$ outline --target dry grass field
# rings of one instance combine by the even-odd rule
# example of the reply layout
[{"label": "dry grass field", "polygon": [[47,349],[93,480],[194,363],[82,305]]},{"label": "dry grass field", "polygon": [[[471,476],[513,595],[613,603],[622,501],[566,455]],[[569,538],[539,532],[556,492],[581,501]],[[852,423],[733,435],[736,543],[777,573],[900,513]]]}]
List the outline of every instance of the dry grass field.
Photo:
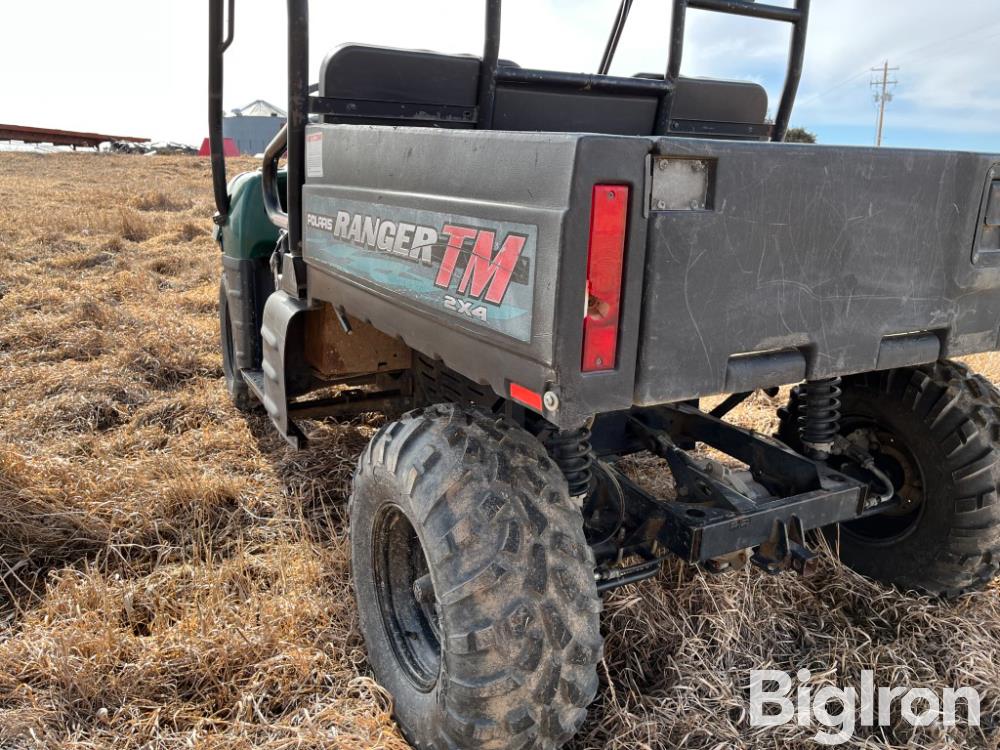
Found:
[{"label": "dry grass field", "polygon": [[[227,402],[217,348],[218,249],[212,239],[208,161],[195,158],[4,154],[0,156],[0,748],[406,748],[390,717],[390,700],[370,678],[352,599],[347,553],[346,492],[356,457],[380,421],[316,425],[310,450],[296,454],[285,447],[261,416],[244,417]],[[876,684],[931,687],[974,686],[982,695],[982,727],[913,729],[898,719],[883,729],[859,730],[852,747],[1000,748],[1000,590],[995,589],[948,604],[905,596],[854,575],[826,556],[815,578],[767,577],[751,569],[714,578],[682,565],[670,565],[659,578],[618,591],[606,601],[603,621],[607,644],[600,694],[573,748],[801,748],[817,727],[749,728],[746,710],[750,668],[811,669],[813,689],[825,684],[858,685],[860,670],[874,669]],[[766,429],[778,403],[760,395],[739,416]],[[1000,361],[980,356],[972,364],[996,380]],[[647,460],[640,469],[655,479],[660,469]]]}]

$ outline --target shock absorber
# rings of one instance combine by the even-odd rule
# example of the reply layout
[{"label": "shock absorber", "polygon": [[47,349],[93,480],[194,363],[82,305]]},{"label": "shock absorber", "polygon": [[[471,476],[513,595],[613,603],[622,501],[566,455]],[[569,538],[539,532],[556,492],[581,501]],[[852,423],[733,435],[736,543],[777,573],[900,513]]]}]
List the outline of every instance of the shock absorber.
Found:
[{"label": "shock absorber", "polygon": [[590,439],[591,433],[590,428],[585,426],[575,430],[554,431],[545,437],[543,441],[550,456],[559,467],[567,481],[570,497],[582,499],[589,493],[592,474],[592,459]]},{"label": "shock absorber", "polygon": [[841,380],[840,376],[822,379],[807,381],[798,388],[798,430],[801,441],[809,457],[818,460],[825,460],[829,458],[833,446],[833,442],[839,431],[840,412]]}]

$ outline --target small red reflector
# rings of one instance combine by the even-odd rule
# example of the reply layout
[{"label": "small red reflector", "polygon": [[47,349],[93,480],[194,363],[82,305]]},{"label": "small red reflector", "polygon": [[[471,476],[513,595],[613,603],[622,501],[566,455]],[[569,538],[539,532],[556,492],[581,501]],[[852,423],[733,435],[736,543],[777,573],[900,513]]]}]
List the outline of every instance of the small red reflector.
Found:
[{"label": "small red reflector", "polygon": [[618,185],[595,185],[592,194],[592,210],[587,269],[587,300],[584,324],[582,372],[608,371],[615,369],[619,321],[623,263],[629,192],[629,187]]},{"label": "small red reflector", "polygon": [[510,395],[513,400],[521,404],[539,412],[543,412],[543,400],[542,395],[512,381],[510,387]]}]

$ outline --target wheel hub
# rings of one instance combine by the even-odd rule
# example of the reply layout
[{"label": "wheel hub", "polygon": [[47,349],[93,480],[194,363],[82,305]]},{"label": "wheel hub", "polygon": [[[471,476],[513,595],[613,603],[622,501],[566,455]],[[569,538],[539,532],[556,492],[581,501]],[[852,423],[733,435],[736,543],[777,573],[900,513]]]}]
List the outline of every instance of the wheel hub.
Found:
[{"label": "wheel hub", "polygon": [[878,426],[868,424],[847,432],[846,437],[854,446],[871,456],[876,467],[890,479],[895,491],[893,504],[877,515],[842,525],[846,532],[873,541],[888,542],[897,540],[908,533],[914,526],[919,518],[924,502],[924,492],[922,474],[919,466],[902,440],[892,433]]}]

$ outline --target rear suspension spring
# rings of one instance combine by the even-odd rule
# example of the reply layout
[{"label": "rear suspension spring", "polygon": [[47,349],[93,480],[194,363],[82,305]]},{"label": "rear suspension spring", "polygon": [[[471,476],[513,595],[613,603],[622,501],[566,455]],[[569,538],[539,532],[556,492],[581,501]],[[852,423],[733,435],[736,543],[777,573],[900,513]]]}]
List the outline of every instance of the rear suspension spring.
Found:
[{"label": "rear suspension spring", "polygon": [[822,460],[829,458],[834,439],[840,431],[841,381],[840,376],[816,380],[806,381],[798,390],[798,427],[800,439],[810,455],[815,459]]},{"label": "rear suspension spring", "polygon": [[571,497],[585,496],[589,493],[592,474],[592,457],[590,439],[591,433],[589,427],[582,427],[576,430],[556,431],[544,438],[544,443],[549,454],[565,476]]}]

